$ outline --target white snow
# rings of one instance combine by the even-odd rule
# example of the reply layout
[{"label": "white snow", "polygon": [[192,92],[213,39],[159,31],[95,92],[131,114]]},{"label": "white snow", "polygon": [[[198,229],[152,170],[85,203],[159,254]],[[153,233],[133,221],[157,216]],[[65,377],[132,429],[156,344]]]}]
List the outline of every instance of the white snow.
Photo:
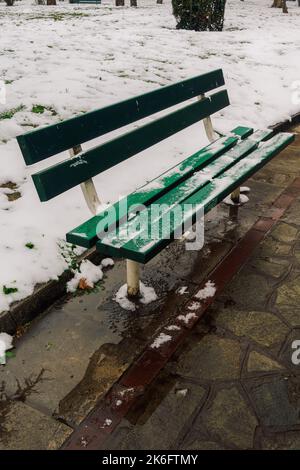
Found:
[{"label": "white snow", "polygon": [[178,331],[182,329],[177,325],[170,325],[166,327],[165,330],[170,331]]},{"label": "white snow", "polygon": [[184,294],[188,293],[188,288],[187,286],[183,286],[179,288],[178,288],[176,292],[180,295],[184,295]]},{"label": "white snow", "polygon": [[[249,197],[245,194],[240,193],[238,205],[240,205],[247,203],[249,201]],[[228,205],[237,205],[233,200],[232,201],[231,195],[228,195],[222,202]]]},{"label": "white snow", "polygon": [[186,324],[188,324],[190,320],[193,320],[191,319],[196,318],[196,314],[194,312],[190,312],[184,315],[183,314],[178,316],[177,318],[179,321],[183,321]]},{"label": "white snow", "polygon": [[95,265],[88,260],[83,260],[80,265],[79,270],[75,272],[74,276],[67,284],[67,291],[72,293],[76,291],[78,287],[81,280],[84,280],[87,287],[92,288],[95,286],[93,285],[103,278],[103,273],[101,267]]},{"label": "white snow", "polygon": [[104,258],[101,262],[101,266],[104,268],[110,267],[114,266],[114,261],[110,258]]},{"label": "white snow", "polygon": [[108,418],[106,418],[102,427],[103,428],[111,426],[112,422],[112,420]]},{"label": "white snow", "polygon": [[166,334],[162,332],[163,333],[160,333],[158,337],[154,340],[150,347],[154,349],[158,349],[164,344],[172,340],[172,336]]},{"label": "white snow", "polygon": [[180,389],[176,391],[176,395],[178,395],[184,397],[187,395],[188,391],[188,389]]},{"label": "white snow", "polygon": [[[124,309],[130,311],[135,311],[137,307],[136,303],[129,299],[127,295],[127,284],[123,284],[119,289],[114,298],[115,301]],[[156,300],[157,300],[157,296],[153,287],[144,285],[140,280],[140,297],[136,300],[144,304],[148,304]]]},{"label": "white snow", "polygon": [[212,297],[215,295],[216,289],[215,285],[212,281],[208,280],[205,285],[205,287],[201,289],[195,294],[195,298],[202,300],[206,299],[207,298]]},{"label": "white snow", "polygon": [[6,359],[5,355],[6,351],[12,349],[13,347],[12,340],[14,339],[10,335],[4,332],[0,333],[0,364],[5,365],[6,363]]},{"label": "white snow", "polygon": [[[68,267],[75,254],[82,253],[82,249],[71,250],[64,242],[66,233],[90,217],[79,186],[44,204],[39,201],[30,174],[68,157],[66,153],[26,168],[15,138],[18,134],[136,95],[140,93],[221,67],[224,71],[231,106],[213,116],[215,127],[224,133],[240,124],[263,128],[287,118],[300,110],[299,88],[300,66],[298,61],[300,9],[295,2],[289,2],[289,15],[283,15],[280,9],[270,9],[270,0],[227,0],[225,26],[223,33],[183,31],[176,30],[170,0],[165,0],[162,6],[151,0],[139,0],[139,8],[115,8],[112,1],[105,0],[102,5],[79,5],[62,2],[50,7],[33,5],[33,0],[22,0],[9,9],[2,1],[0,8],[1,35],[0,54],[0,81],[4,81],[7,101],[0,105],[0,185],[10,182],[15,183],[22,197],[10,202],[5,191],[0,192],[0,312],[9,309],[11,303],[32,294],[35,285],[58,277]],[[188,129],[96,177],[95,182],[104,207],[170,168],[206,144],[207,140],[200,124],[195,124]],[[46,108],[41,115],[31,111],[36,104]],[[106,139],[101,138],[83,145],[84,150]],[[17,110],[11,118],[3,119],[3,112]],[[110,134],[110,138],[117,135],[118,131]],[[136,123],[124,129],[136,127]]]},{"label": "white snow", "polygon": [[193,302],[188,306],[188,310],[193,311],[194,311],[200,308],[201,305],[200,302]]}]

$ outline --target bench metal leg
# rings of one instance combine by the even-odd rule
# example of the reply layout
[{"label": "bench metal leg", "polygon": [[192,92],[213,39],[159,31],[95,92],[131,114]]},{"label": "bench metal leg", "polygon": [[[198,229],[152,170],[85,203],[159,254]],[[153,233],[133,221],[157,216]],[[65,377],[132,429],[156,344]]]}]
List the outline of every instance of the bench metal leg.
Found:
[{"label": "bench metal leg", "polygon": [[240,187],[236,188],[231,194],[231,200],[236,204],[238,204],[240,201]]},{"label": "bench metal leg", "polygon": [[140,264],[134,261],[127,259],[127,293],[129,297],[136,297],[139,295],[140,289]]},{"label": "bench metal leg", "polygon": [[[207,137],[210,142],[212,142],[216,140],[217,136],[213,128],[211,117],[210,116],[208,117],[203,119],[204,126]],[[203,95],[198,96],[198,100],[202,102],[205,98],[205,94],[201,94]]]},{"label": "bench metal leg", "polygon": [[[101,203],[101,202],[98,196],[94,183],[92,179],[88,179],[88,180],[80,184],[81,189],[83,193],[85,200],[92,214],[95,215],[98,213],[98,209]],[[69,150],[69,151],[71,158],[77,155],[81,152],[82,152],[82,145],[78,145]]]}]

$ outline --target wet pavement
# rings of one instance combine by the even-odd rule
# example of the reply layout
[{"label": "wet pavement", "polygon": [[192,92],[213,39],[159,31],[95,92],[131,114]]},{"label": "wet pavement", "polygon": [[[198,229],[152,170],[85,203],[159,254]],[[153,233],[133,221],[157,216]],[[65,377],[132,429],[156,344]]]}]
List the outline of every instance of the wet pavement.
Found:
[{"label": "wet pavement", "polygon": [[[173,357],[103,445],[108,449],[204,449],[249,448],[300,448],[300,367],[291,363],[292,341],[300,338],[300,202],[299,198],[284,215],[241,270],[218,298]],[[205,246],[200,252],[186,251],[184,242],[175,242],[144,267],[142,277],[143,282],[154,287],[158,295],[158,300],[133,312],[124,311],[112,298],[125,280],[125,263],[117,259],[114,268],[107,270],[104,281],[92,293],[67,297],[33,322],[16,344],[15,356],[0,371],[0,449],[58,448],[139,355],[163,324],[174,318],[193,292],[260,216],[268,214],[272,203],[300,172],[300,128],[295,142],[246,183],[251,188],[250,201],[236,213],[223,204],[208,214],[205,226]],[[180,287],[187,287],[184,294],[179,293]]]}]

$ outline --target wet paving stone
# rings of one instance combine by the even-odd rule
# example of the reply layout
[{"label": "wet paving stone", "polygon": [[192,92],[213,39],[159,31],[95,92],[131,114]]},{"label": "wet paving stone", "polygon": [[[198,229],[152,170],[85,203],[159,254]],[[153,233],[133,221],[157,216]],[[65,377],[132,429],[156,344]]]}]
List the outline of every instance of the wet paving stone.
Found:
[{"label": "wet paving stone", "polygon": [[178,442],[183,431],[199,408],[205,399],[207,392],[203,387],[180,380],[163,373],[148,390],[148,391],[129,413],[124,421],[120,425],[114,433],[105,443],[105,449],[116,449],[120,450],[145,449],[153,450],[158,449],[174,449],[178,448]]},{"label": "wet paving stone", "polygon": [[260,258],[269,257],[276,257],[274,256],[282,257],[290,256],[292,248],[291,245],[279,242],[268,237],[264,240],[261,243],[256,252]]},{"label": "wet paving stone", "polygon": [[264,310],[268,300],[272,292],[274,283],[262,275],[254,273],[252,269],[248,266],[240,272],[238,276],[235,277],[226,290],[227,295],[231,298],[234,303],[242,309],[260,310]]},{"label": "wet paving stone", "polygon": [[294,177],[293,175],[286,174],[282,172],[275,172],[267,165],[254,175],[251,178],[251,180],[258,181],[262,183],[266,183],[270,185],[274,185],[278,187],[284,188],[289,184],[291,183]]},{"label": "wet paving stone", "polygon": [[289,224],[280,222],[276,226],[272,231],[271,235],[273,239],[280,242],[289,243],[293,242],[297,237],[298,229]]},{"label": "wet paving stone", "polygon": [[284,215],[282,218],[283,221],[288,223],[294,225],[300,226],[300,201],[296,201],[288,210]]},{"label": "wet paving stone", "polygon": [[276,361],[256,351],[251,351],[248,358],[247,367],[247,371],[251,373],[252,372],[270,372],[274,371],[283,370],[284,368],[283,366]]},{"label": "wet paving stone", "polygon": [[278,433],[270,433],[261,437],[260,444],[260,448],[264,450],[299,450],[300,446],[300,431],[288,431],[284,433],[276,432]]},{"label": "wet paving stone", "polygon": [[254,259],[251,265],[256,267],[255,268],[259,271],[267,275],[276,278],[281,278],[284,274],[288,272],[290,265],[290,261],[286,259],[278,258],[269,258],[267,259]]},{"label": "wet paving stone", "polygon": [[278,377],[271,380],[265,380],[262,384],[254,385],[249,387],[249,393],[251,396],[261,423],[264,426],[294,426],[300,424],[300,394],[298,389],[299,385],[296,380],[289,377]]},{"label": "wet paving stone", "polygon": [[236,336],[241,337],[248,338],[262,346],[278,349],[284,341],[289,329],[275,314],[263,311],[246,311],[227,308],[219,313],[215,321],[216,325],[230,331]]},{"label": "wet paving stone", "polygon": [[17,342],[15,357],[9,359],[5,367],[0,369],[0,382],[4,381],[7,392],[12,393],[17,389],[16,378],[23,387],[27,379],[36,377],[44,370],[43,374],[35,388],[35,392],[30,395],[27,400],[47,410],[50,414],[55,410],[59,402],[83,377],[91,356],[101,345],[110,342],[115,343],[119,341],[118,336],[113,336],[108,332],[104,333],[95,322],[77,318],[57,310],[35,322],[22,338]]},{"label": "wet paving stone", "polygon": [[281,305],[287,305],[291,306],[299,307],[300,303],[300,274],[297,274],[294,278],[287,281],[283,283],[278,287],[277,292],[276,306],[280,309]]},{"label": "wet paving stone", "polygon": [[240,374],[241,359],[242,351],[239,342],[233,340],[220,337],[213,334],[208,334],[201,338],[197,341],[195,337],[193,341],[189,340],[188,347],[181,357],[175,370],[179,375],[196,379],[202,381],[234,379],[238,378]]},{"label": "wet paving stone", "polygon": [[200,439],[196,437],[189,440],[191,441],[179,447],[183,450],[223,450],[226,448],[220,444],[219,443],[203,439],[203,440]]},{"label": "wet paving stone", "polygon": [[[217,239],[210,236],[209,231],[206,231],[205,236],[205,244],[201,250],[187,250],[184,242],[173,242],[168,248],[167,252],[165,250],[148,263],[147,266],[151,269],[155,268],[163,272],[175,273],[180,274],[181,278],[186,279],[190,281],[199,283],[205,279],[206,277],[229,251],[232,247],[232,243]],[[191,246],[190,245],[187,241],[187,246]]]},{"label": "wet paving stone", "polygon": [[249,449],[253,447],[253,441],[256,428],[258,424],[257,420],[244,398],[236,387],[231,387],[222,389],[217,391],[214,396],[201,412],[195,423],[195,428],[209,435],[211,440],[222,443],[238,448],[245,449]]},{"label": "wet paving stone", "polygon": [[125,339],[119,345],[106,344],[97,350],[92,356],[82,380],[67,394],[63,396],[57,405],[55,412],[56,417],[73,426],[78,425],[93,408],[105,395],[115,382],[119,379],[136,357],[136,356],[142,352],[143,344],[133,339],[129,340]]},{"label": "wet paving stone", "polygon": [[71,433],[72,429],[63,424],[20,402],[14,401],[1,406],[0,411],[0,450],[50,450],[59,448]]},{"label": "wet paving stone", "polygon": [[300,304],[299,307],[298,307],[291,305],[282,305],[278,306],[277,304],[277,310],[284,319],[293,327],[300,327]]},{"label": "wet paving stone", "polygon": [[[180,278],[176,272],[164,272],[147,265],[141,268],[141,281],[147,286],[153,287],[157,296],[157,300],[148,304],[137,303],[135,312],[125,310],[114,300],[115,296],[119,289],[126,281],[126,264],[124,260],[117,260],[114,267],[105,273],[104,281],[100,282],[96,290],[91,292],[85,292],[81,295],[71,296],[61,305],[62,310],[68,314],[81,317],[98,322],[106,329],[110,328],[119,333],[122,337],[130,335],[135,332],[131,329],[139,323],[145,326],[148,320],[151,321],[151,315],[161,315],[161,310],[159,313],[159,307],[169,305],[167,306],[174,309],[179,305],[185,301],[188,296],[189,292],[193,288],[189,282]],[[179,293],[180,287],[187,287],[184,294]]]}]

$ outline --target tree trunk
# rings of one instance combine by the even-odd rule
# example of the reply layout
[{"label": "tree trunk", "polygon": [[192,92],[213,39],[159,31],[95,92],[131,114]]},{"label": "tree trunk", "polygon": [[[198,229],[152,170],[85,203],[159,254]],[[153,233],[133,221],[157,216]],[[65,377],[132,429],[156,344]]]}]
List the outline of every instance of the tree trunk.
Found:
[{"label": "tree trunk", "polygon": [[137,0],[130,0],[130,6],[135,7],[137,7]]},{"label": "tree trunk", "polygon": [[56,0],[47,0],[47,5],[56,5]]},{"label": "tree trunk", "polygon": [[[157,0],[157,4],[163,4],[163,0]],[[300,0],[299,0],[299,1],[300,1]]]},{"label": "tree trunk", "polygon": [[116,0],[115,5],[118,6],[125,6],[125,0]]},{"label": "tree trunk", "polygon": [[274,0],[272,6],[272,8],[282,8],[283,13],[288,13],[287,5],[286,4],[286,0]]},{"label": "tree trunk", "polygon": [[173,13],[177,21],[177,29],[186,29],[198,31],[222,31],[223,28],[226,0],[172,0]]},{"label": "tree trunk", "polygon": [[13,6],[14,2],[14,0],[5,0],[7,6]]}]

